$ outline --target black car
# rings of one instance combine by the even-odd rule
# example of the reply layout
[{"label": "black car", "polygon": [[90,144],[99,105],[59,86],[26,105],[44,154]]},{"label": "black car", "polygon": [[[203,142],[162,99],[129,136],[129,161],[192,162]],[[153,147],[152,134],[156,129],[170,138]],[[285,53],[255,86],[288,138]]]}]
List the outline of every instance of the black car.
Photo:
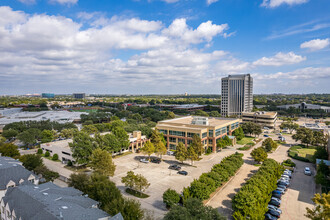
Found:
[{"label": "black car", "polygon": [[273,205],[277,207],[280,207],[280,203],[279,202],[275,200],[272,200],[268,203],[271,205]]},{"label": "black car", "polygon": [[276,188],[282,189],[286,191],[287,190],[287,186],[280,184],[276,186],[278,187]]},{"label": "black car", "polygon": [[157,163],[157,164],[161,163],[161,160],[157,158],[152,158],[151,161],[153,163]]},{"label": "black car", "polygon": [[167,168],[171,169],[176,170],[181,170],[181,167],[177,165],[172,165]]},{"label": "black car", "polygon": [[276,217],[279,218],[280,216],[280,212],[273,210],[270,209],[270,211],[269,209],[267,213],[271,214],[271,215]]},{"label": "black car", "polygon": [[279,185],[283,185],[287,187],[289,186],[289,183],[288,182],[280,181],[276,184]]},{"label": "black car", "polygon": [[278,218],[274,216],[270,215],[272,214],[266,213],[265,216],[265,220],[277,220]]},{"label": "black car", "polygon": [[276,198],[281,199],[282,195],[283,194],[273,194],[272,196]]},{"label": "black car", "polygon": [[178,171],[177,173],[182,175],[186,175],[185,176],[189,174],[187,173],[189,172],[185,171],[181,170],[183,171]]}]

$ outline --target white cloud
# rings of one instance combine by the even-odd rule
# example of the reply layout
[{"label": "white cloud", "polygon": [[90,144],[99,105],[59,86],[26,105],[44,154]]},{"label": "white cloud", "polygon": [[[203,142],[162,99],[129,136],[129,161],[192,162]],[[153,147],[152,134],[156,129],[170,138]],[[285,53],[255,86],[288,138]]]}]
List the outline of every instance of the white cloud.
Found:
[{"label": "white cloud", "polygon": [[54,3],[58,3],[63,5],[67,4],[68,5],[73,5],[77,3],[79,1],[77,0],[49,0],[49,2]]},{"label": "white cloud", "polygon": [[329,46],[330,44],[330,39],[328,38],[324,39],[316,39],[308,41],[305,42],[300,45],[300,48],[306,48],[311,50],[312,51],[320,50],[325,48]]},{"label": "white cloud", "polygon": [[180,1],[178,0],[161,0],[167,3],[174,3]]},{"label": "white cloud", "polygon": [[36,2],[36,0],[17,0],[20,2],[24,4],[35,4]]},{"label": "white cloud", "polygon": [[217,2],[219,0],[206,0],[207,5],[211,5],[213,3]]},{"label": "white cloud", "polygon": [[308,0],[263,0],[262,4],[260,5],[262,6],[270,8],[274,8],[278,7],[283,4],[286,4],[291,6],[294,5],[302,4],[308,2]]},{"label": "white cloud", "polygon": [[319,68],[311,67],[305,67],[307,68],[302,68],[289,72],[280,72],[272,74],[255,74],[253,75],[256,79],[261,80],[280,79],[301,80],[306,80],[313,79],[311,80],[318,79],[329,79],[330,77],[330,67],[317,67]]},{"label": "white cloud", "polygon": [[275,56],[271,57],[263,57],[260,59],[254,62],[253,63],[254,66],[281,66],[286,65],[299,63],[307,59],[305,58],[307,57],[303,57],[292,52],[286,53],[278,52]]}]

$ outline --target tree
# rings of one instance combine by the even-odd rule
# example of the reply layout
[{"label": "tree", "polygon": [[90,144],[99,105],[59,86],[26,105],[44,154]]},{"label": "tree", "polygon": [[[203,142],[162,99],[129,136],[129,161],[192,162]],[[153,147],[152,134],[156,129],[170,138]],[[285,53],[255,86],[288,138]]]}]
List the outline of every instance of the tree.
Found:
[{"label": "tree", "polygon": [[0,144],[1,146],[4,142],[5,144],[6,138],[4,138],[4,137],[0,135]]},{"label": "tree", "polygon": [[278,144],[274,141],[273,140],[272,138],[268,138],[266,139],[262,142],[262,146],[266,149],[267,152],[269,152],[277,148]]},{"label": "tree", "polygon": [[295,134],[291,137],[296,141],[300,140],[301,142],[302,143],[307,145],[307,146],[313,143],[314,139],[313,135],[313,131],[310,129],[302,127],[303,128],[299,128],[296,130],[296,134]]},{"label": "tree", "polygon": [[322,195],[318,194],[315,194],[315,197],[312,199],[313,201],[316,205],[314,209],[306,208],[307,212],[306,217],[313,220],[325,220],[329,218],[330,214],[330,193],[326,194],[324,193]]},{"label": "tree", "polygon": [[26,154],[28,155],[23,155],[20,157],[20,161],[21,161],[23,166],[27,169],[29,170],[33,170],[37,167],[42,166],[44,165],[42,159],[40,155],[30,154]]},{"label": "tree", "polygon": [[53,162],[54,161],[58,160],[58,154],[54,154],[52,158]]},{"label": "tree", "polygon": [[0,152],[2,156],[11,157],[16,159],[20,157],[20,152],[19,154],[18,147],[16,145],[9,143],[4,144],[0,145]]},{"label": "tree", "polygon": [[195,151],[193,147],[189,146],[187,150],[187,158],[191,160],[191,165],[193,165],[193,161],[197,160],[198,158],[198,156]]},{"label": "tree", "polygon": [[225,141],[221,138],[217,141],[217,149],[219,150],[220,148],[220,151],[224,148],[226,147]]},{"label": "tree", "polygon": [[150,186],[150,184],[144,176],[140,174],[137,174],[136,177],[135,182],[135,186],[137,190],[138,188],[138,191],[143,192]]},{"label": "tree", "polygon": [[263,147],[259,147],[255,149],[251,152],[251,155],[255,161],[259,162],[258,163],[262,162],[266,159],[267,159],[268,156]]},{"label": "tree", "polygon": [[50,157],[50,152],[48,151],[45,152],[45,157]]},{"label": "tree", "polygon": [[261,134],[262,133],[261,126],[258,124],[251,122],[245,122],[247,123],[243,123],[241,126],[245,134],[249,134],[251,137],[251,134],[254,134],[256,136]]},{"label": "tree", "polygon": [[40,147],[37,151],[37,154],[43,154],[43,151]]},{"label": "tree", "polygon": [[46,181],[53,181],[58,178],[59,178],[59,173],[49,170],[46,166],[43,165],[36,167],[34,170],[35,173],[40,174],[41,174],[43,178],[45,178]]},{"label": "tree", "polygon": [[85,173],[73,173],[70,175],[69,184],[68,182],[69,187],[73,187],[85,193],[88,192],[88,188],[90,184],[90,177]]},{"label": "tree", "polygon": [[202,201],[199,200],[195,198],[188,198],[183,207],[181,206],[175,206],[165,215],[164,220],[199,220],[203,219],[208,220],[208,219],[217,220],[225,220],[226,218],[221,215],[216,209],[209,206],[204,206],[202,202]]},{"label": "tree", "polygon": [[175,158],[178,160],[182,163],[183,163],[183,161],[187,159],[187,149],[183,143],[181,142],[179,142],[176,149]]},{"label": "tree", "polygon": [[122,178],[121,182],[124,183],[125,186],[131,189],[134,189],[135,185],[135,179],[136,177],[133,171],[128,171],[126,176],[122,177]]},{"label": "tree", "polygon": [[134,172],[132,171],[128,171],[126,176],[124,177],[122,177],[122,183],[124,183],[126,187],[128,187],[135,190],[139,192],[144,192],[150,185],[150,184],[145,177],[140,174],[134,174]]},{"label": "tree", "polygon": [[198,135],[194,134],[192,142],[189,146],[193,148],[195,153],[199,156],[201,156],[204,152],[203,144],[201,143],[201,139]]},{"label": "tree", "polygon": [[204,111],[200,110],[196,110],[194,114],[194,115],[199,116],[209,117],[209,115]]},{"label": "tree", "polygon": [[98,148],[94,150],[93,150],[92,154],[90,157],[90,161],[89,165],[94,171],[94,172],[98,173],[102,175],[109,176],[113,176],[116,168],[116,165],[113,163],[111,155],[105,150],[100,150],[102,149]]},{"label": "tree", "polygon": [[224,141],[226,146],[231,146],[232,144],[232,140],[226,135],[227,136],[223,137],[223,141]]},{"label": "tree", "polygon": [[166,205],[169,209],[170,208],[179,203],[180,199],[180,195],[174,190],[170,189],[167,189],[163,194],[163,201]]},{"label": "tree", "polygon": [[54,138],[53,132],[50,130],[43,130],[41,133],[41,142],[44,143],[51,142]]},{"label": "tree", "polygon": [[117,138],[120,149],[128,149],[128,148],[130,144],[129,137],[127,133],[124,129],[125,128],[120,127],[116,127],[112,129],[112,131],[116,137]]},{"label": "tree", "polygon": [[2,134],[2,136],[6,138],[6,139],[10,139],[17,136],[18,135],[18,131],[13,129],[7,129],[9,130],[4,130]]},{"label": "tree", "polygon": [[317,184],[321,184],[323,186],[330,187],[330,180],[328,178],[330,175],[330,168],[325,164],[323,160],[319,164],[317,168],[317,173],[315,177],[315,181]]},{"label": "tree", "polygon": [[152,153],[153,154],[155,150],[155,148],[153,144],[149,141],[147,141],[143,147],[142,146],[141,151],[145,154],[147,154],[149,158],[149,162],[150,161],[150,157]]},{"label": "tree", "polygon": [[297,130],[299,127],[299,125],[295,123],[290,120],[291,121],[285,121],[281,123],[280,128],[283,129],[288,129],[291,135],[293,131],[293,130]]},{"label": "tree", "polygon": [[87,164],[89,161],[90,156],[92,155],[92,151],[95,149],[95,145],[94,140],[88,133],[82,132],[80,132],[76,134],[77,135],[73,138],[73,142],[68,144],[70,147],[72,152],[73,152],[72,156],[78,164]]},{"label": "tree", "polygon": [[73,138],[74,134],[78,132],[78,129],[72,128],[70,129],[64,129],[60,132],[60,136],[63,138],[69,139],[67,138]]},{"label": "tree", "polygon": [[[108,152],[112,152],[112,153],[120,151],[122,149],[121,147],[118,139],[114,134],[110,133],[111,134],[107,134],[101,137],[103,142],[103,144],[99,145],[101,148],[107,150]],[[97,136],[98,135],[94,136],[97,137]]]},{"label": "tree", "polygon": [[238,140],[242,140],[244,137],[244,132],[242,128],[243,127],[240,127],[236,129],[233,133],[233,134],[237,139]]},{"label": "tree", "polygon": [[211,117],[222,117],[220,113],[217,111],[211,111],[209,115]]},{"label": "tree", "polygon": [[36,143],[37,139],[40,135],[40,130],[39,130],[35,128],[31,128],[17,135],[17,139],[21,141],[26,145],[30,146]]},{"label": "tree", "polygon": [[158,156],[162,157],[162,155],[166,154],[167,150],[163,141],[164,137],[159,133],[158,129],[154,129],[152,132],[151,137],[150,139],[152,144],[153,144],[155,148],[155,152]]},{"label": "tree", "polygon": [[89,134],[93,134],[98,133],[98,129],[93,125],[84,125],[82,131],[85,132]]}]

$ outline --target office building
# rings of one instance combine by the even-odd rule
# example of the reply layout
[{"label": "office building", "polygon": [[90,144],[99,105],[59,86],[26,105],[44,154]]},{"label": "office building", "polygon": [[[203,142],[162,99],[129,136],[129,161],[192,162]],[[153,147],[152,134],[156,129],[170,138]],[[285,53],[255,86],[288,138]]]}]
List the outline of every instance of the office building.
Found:
[{"label": "office building", "polygon": [[167,146],[168,150],[175,150],[179,142],[181,142],[187,146],[192,143],[192,139],[194,135],[200,136],[204,149],[211,148],[213,152],[216,152],[216,144],[218,140],[226,135],[230,136],[235,129],[238,128],[240,120],[239,119],[219,118],[212,118],[192,116],[185,117],[167,120],[157,122],[156,128],[163,134],[167,142]]},{"label": "office building", "polygon": [[85,93],[73,93],[73,98],[76,99],[85,99]]},{"label": "office building", "polygon": [[245,122],[253,122],[262,125],[263,127],[274,128],[277,120],[277,112],[267,112],[264,111],[260,112],[243,112],[242,115],[242,121]]},{"label": "office building", "polygon": [[327,113],[330,113],[330,107],[326,106],[317,105],[313,104],[308,104],[304,102],[303,102],[299,104],[295,104],[281,105],[276,107],[279,109],[283,109],[288,110],[289,108],[293,108],[298,109],[302,112],[304,112],[304,110],[322,110]]},{"label": "office building", "polygon": [[221,110],[222,116],[240,115],[244,112],[251,112],[253,107],[253,80],[249,73],[244,75],[230,75],[221,79]]},{"label": "office building", "polygon": [[6,220],[26,220],[30,219],[37,220],[71,220],[75,219],[84,220],[108,220],[113,219],[106,213],[98,208],[98,202],[86,196],[80,191],[71,187],[62,188],[50,182],[36,186],[27,184],[8,189],[5,196],[2,199],[0,203],[1,209],[1,219]]},{"label": "office building", "polygon": [[55,94],[53,93],[42,93],[42,98],[54,98],[55,96]]},{"label": "office building", "polygon": [[7,190],[11,187],[15,187],[25,183],[29,182],[33,184],[38,184],[39,180],[32,172],[26,169],[22,166],[22,163],[12,158],[8,157],[4,157],[0,156],[0,200],[2,199],[5,194]]}]

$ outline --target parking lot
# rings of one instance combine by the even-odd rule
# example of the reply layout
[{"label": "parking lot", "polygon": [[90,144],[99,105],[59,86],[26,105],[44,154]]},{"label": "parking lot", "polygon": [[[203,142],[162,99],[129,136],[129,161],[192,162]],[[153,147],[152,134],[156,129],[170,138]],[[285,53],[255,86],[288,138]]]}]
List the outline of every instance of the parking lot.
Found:
[{"label": "parking lot", "polygon": [[[163,160],[160,164],[150,163],[141,163],[139,160],[145,155],[141,154],[132,154],[122,157],[114,159],[114,163],[117,165],[114,177],[109,178],[115,182],[118,187],[125,195],[131,197],[125,191],[125,187],[121,182],[121,178],[126,175],[127,171],[131,170],[138,174],[142,174],[150,182],[150,187],[145,191],[150,197],[143,199],[134,198],[139,200],[143,208],[153,211],[156,218],[162,218],[165,214],[167,210],[162,201],[163,192],[170,188],[175,189],[179,194],[183,188],[189,186],[192,181],[197,178],[204,172],[208,172],[214,164],[219,163],[221,159],[236,152],[235,148],[231,147],[219,153],[207,155],[204,155],[202,160],[194,162],[194,166],[190,166],[190,161],[187,161],[182,165],[177,162],[173,156],[163,156]],[[177,171],[168,169],[168,167],[173,164],[178,164],[183,168],[181,169],[188,172],[187,177],[176,173]]]}]

